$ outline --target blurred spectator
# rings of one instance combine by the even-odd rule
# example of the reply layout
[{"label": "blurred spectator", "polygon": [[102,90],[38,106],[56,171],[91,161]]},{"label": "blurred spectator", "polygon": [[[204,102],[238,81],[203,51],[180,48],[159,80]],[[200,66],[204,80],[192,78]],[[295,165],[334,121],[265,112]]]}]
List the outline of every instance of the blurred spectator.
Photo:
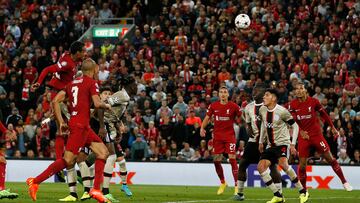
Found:
[{"label": "blurred spectator", "polygon": [[148,155],[149,153],[149,160],[155,162],[159,160],[159,148],[156,146],[156,142],[153,140],[152,139],[149,143],[149,147],[148,151],[149,149]]},{"label": "blurred spectator", "polygon": [[339,158],[336,160],[340,163],[338,164],[350,164],[351,160],[347,154],[347,153],[346,149],[341,149],[339,154]]},{"label": "blurred spectator", "polygon": [[185,147],[178,153],[178,155],[177,160],[184,161],[191,161],[191,158],[195,155],[195,151],[194,149],[190,147],[189,143],[187,143],[185,142],[183,146]]},{"label": "blurred spectator", "polygon": [[11,125],[16,126],[21,119],[22,121],[22,117],[19,113],[19,110],[17,108],[13,108],[11,112],[12,112],[12,114],[8,116],[6,120],[6,124],[13,124]]},{"label": "blurred spectator", "polygon": [[148,126],[143,133],[144,133],[144,136],[148,143],[152,141],[156,142],[155,143],[155,144],[159,143],[159,132],[157,128],[156,129],[154,121],[149,121]]},{"label": "blurred spectator", "polygon": [[148,146],[146,142],[142,140],[142,136],[141,134],[137,134],[136,136],[136,140],[132,143],[131,150],[131,160],[136,161],[145,161],[148,156]]},{"label": "blurred spectator", "polygon": [[355,165],[359,165],[360,163],[360,151],[359,150],[355,150],[354,153],[354,157],[350,163],[351,164]]}]

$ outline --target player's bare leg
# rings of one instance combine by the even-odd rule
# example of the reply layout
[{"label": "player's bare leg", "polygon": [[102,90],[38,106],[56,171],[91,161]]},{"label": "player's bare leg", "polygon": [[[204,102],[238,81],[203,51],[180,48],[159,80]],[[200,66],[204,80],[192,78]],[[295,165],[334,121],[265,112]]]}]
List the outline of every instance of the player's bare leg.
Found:
[{"label": "player's bare leg", "polygon": [[104,196],[112,202],[118,202],[118,200],[116,200],[110,192],[109,189],[110,181],[112,177],[112,174],[115,162],[116,162],[116,157],[114,145],[113,143],[107,143],[106,146],[109,151],[109,155],[110,154],[107,159],[106,162],[104,170],[104,178],[102,191]]},{"label": "player's bare leg", "polygon": [[101,202],[108,202],[108,201],[103,195],[100,189],[100,186],[103,181],[103,176],[105,164],[106,160],[109,155],[109,151],[108,150],[103,142],[92,142],[90,147],[93,152],[94,152],[96,156],[95,167],[95,176],[94,185],[93,189],[90,190],[90,196],[95,199]]},{"label": "player's bare leg", "polygon": [[65,151],[64,156],[62,159],[58,159],[51,164],[48,168],[35,178],[28,178],[26,182],[29,187],[28,190],[29,190],[29,194],[34,201],[36,201],[37,197],[37,193],[39,186],[40,182],[41,183],[53,175],[61,170],[62,170],[68,166],[72,167],[75,163],[76,157],[76,155],[70,151]]},{"label": "player's bare leg", "polygon": [[[66,202],[70,202],[77,201],[78,197],[77,192],[76,182],[77,184],[77,174],[75,169],[75,165],[71,167],[67,167],[67,180],[70,192],[70,193],[67,197],[60,199],[59,200],[59,201]],[[85,160],[86,160],[87,156],[87,155],[85,152],[81,151],[77,157],[76,159],[76,163],[80,163]],[[88,193],[86,199],[90,199],[90,197]],[[82,198],[81,200],[86,200]]]},{"label": "player's bare leg", "polygon": [[350,192],[351,191],[353,190],[352,186],[348,183],[344,176],[343,172],[339,164],[335,158],[332,155],[330,151],[323,153],[323,155],[322,155],[328,163],[330,163],[332,168],[337,175],[340,179],[342,183],[345,190]]},{"label": "player's bare leg", "polygon": [[270,171],[269,167],[270,167],[271,163],[270,161],[266,159],[263,159],[259,161],[258,166],[257,168],[260,174],[262,179],[270,190],[273,192],[274,196],[271,201],[268,201],[268,203],[271,203],[284,202],[284,199],[282,195],[279,190],[274,183],[272,178],[270,175]]},{"label": "player's bare leg", "polygon": [[223,170],[223,168],[221,164],[221,162],[223,158],[222,154],[215,154],[214,157],[214,163],[216,171],[217,174],[220,180],[221,184],[217,192],[218,195],[222,194],[224,191],[227,185],[225,181]]},{"label": "player's bare leg", "polygon": [[234,154],[229,154],[228,157],[229,155],[229,160],[232,170],[232,172],[235,184],[234,195],[238,194],[237,180],[238,174],[238,167],[236,159],[236,155]]},{"label": "player's bare leg", "polygon": [[281,157],[279,160],[279,165],[285,172],[290,178],[291,181],[296,187],[299,191],[300,195],[300,203],[302,203],[307,202],[309,195],[309,194],[298,179],[296,173],[293,168],[289,166],[288,161],[289,160],[285,157]]}]

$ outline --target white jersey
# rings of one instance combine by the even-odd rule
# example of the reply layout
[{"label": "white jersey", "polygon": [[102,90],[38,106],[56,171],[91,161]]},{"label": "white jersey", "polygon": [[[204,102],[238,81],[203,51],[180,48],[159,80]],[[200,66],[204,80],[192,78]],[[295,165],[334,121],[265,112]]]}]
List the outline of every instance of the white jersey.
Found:
[{"label": "white jersey", "polygon": [[254,101],[250,103],[245,107],[244,112],[245,122],[250,125],[252,129],[253,135],[249,137],[249,142],[254,142],[259,143],[261,124],[262,122],[261,117],[259,112],[260,108],[263,104],[264,103],[256,104]]},{"label": "white jersey", "polygon": [[274,109],[270,110],[265,106],[260,107],[260,115],[263,122],[262,123],[261,133],[260,138],[260,143],[264,143],[265,135],[268,139],[268,145],[273,147],[274,146],[289,145],[290,143],[290,135],[289,131],[288,124],[292,124],[294,120],[290,112],[285,108],[277,104]]}]

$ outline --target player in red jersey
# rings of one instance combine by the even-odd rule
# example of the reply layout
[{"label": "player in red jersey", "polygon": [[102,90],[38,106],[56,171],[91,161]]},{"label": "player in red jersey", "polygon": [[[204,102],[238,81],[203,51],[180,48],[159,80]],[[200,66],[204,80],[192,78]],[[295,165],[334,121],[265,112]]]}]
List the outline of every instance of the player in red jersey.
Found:
[{"label": "player in red jersey", "polygon": [[236,116],[241,117],[241,110],[239,106],[233,102],[228,101],[229,93],[226,87],[222,86],[219,90],[220,101],[215,102],[210,105],[207,111],[207,114],[203,121],[200,132],[200,136],[204,137],[206,133],[205,128],[209,122],[212,116],[214,116],[213,146],[214,162],[216,171],[221,182],[221,184],[217,192],[218,195],[223,193],[227,185],[224,178],[223,169],[221,165],[222,158],[222,154],[226,153],[229,157],[229,162],[230,162],[235,183],[235,195],[238,193],[237,182],[238,167],[236,159],[236,139],[234,130],[234,126]]},{"label": "player in red jersey", "polygon": [[[80,63],[84,57],[85,50],[83,42],[76,41],[71,44],[70,48],[70,52],[66,52],[62,54],[57,63],[47,67],[43,70],[37,80],[32,86],[33,89],[37,89],[49,73],[53,74],[53,76],[47,85],[51,88],[51,99],[53,99],[59,91],[64,89],[66,85],[72,81],[74,77],[77,72],[77,67]],[[64,136],[60,134],[58,129],[56,135],[55,145],[56,159],[60,158],[63,156],[65,141]],[[59,125],[56,126],[59,127]]]},{"label": "player in red jersey", "polygon": [[[5,189],[5,183],[6,167],[7,161],[6,163],[5,154],[6,151],[4,139],[3,137],[2,140],[0,142],[0,199],[6,198],[10,199],[14,199],[18,197],[18,195],[19,194],[10,192],[8,189]],[[2,135],[5,135],[6,131],[7,133],[7,129],[0,121],[0,131]]]},{"label": "player in red jersey", "polygon": [[299,171],[298,169],[299,178],[303,186],[306,188],[306,182],[307,178],[306,171],[307,159],[310,154],[310,148],[313,147],[323,156],[328,163],[330,163],[334,171],[341,180],[346,191],[352,191],[352,187],[346,180],[344,176],[341,168],[337,161],[333,156],[328,145],[328,144],[323,136],[322,129],[319,120],[317,116],[317,112],[319,112],[322,119],[326,121],[331,128],[334,136],[340,135],[332,122],[330,117],[317,99],[308,96],[307,90],[305,88],[303,83],[299,82],[300,83],[296,84],[295,93],[297,98],[290,102],[289,109],[300,128],[300,135],[298,140],[299,162]]},{"label": "player in red jersey", "polygon": [[94,103],[95,108],[111,109],[111,105],[103,103],[100,99],[98,85],[94,79],[98,74],[99,69],[96,63],[91,59],[85,59],[82,64],[82,68],[83,76],[78,77],[65,87],[65,90],[60,91],[53,100],[54,112],[60,126],[60,132],[67,130],[68,126],[63,120],[59,104],[64,101],[66,97],[69,99],[69,108],[71,116],[69,122],[69,131],[70,131],[64,155],[62,159],[58,159],[49,166],[45,171],[35,178],[30,178],[26,181],[29,187],[29,193],[32,199],[35,201],[39,184],[66,167],[73,167],[77,156],[83,147],[90,147],[92,151],[96,154],[94,187],[89,193],[91,197],[101,202],[108,202],[100,190],[100,185],[103,179],[103,174],[105,163],[109,153],[105,145],[99,137],[94,132],[90,127],[90,110],[91,102]]}]

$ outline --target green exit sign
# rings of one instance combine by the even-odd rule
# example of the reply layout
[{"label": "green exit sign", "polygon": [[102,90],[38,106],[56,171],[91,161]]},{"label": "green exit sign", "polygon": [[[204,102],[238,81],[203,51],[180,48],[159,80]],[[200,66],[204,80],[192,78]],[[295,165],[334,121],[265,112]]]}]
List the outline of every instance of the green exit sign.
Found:
[{"label": "green exit sign", "polygon": [[93,37],[100,38],[108,37],[112,38],[116,38],[118,37],[118,33],[121,33],[122,38],[126,33],[128,30],[128,28],[121,27],[123,28],[94,28],[93,31]]}]

